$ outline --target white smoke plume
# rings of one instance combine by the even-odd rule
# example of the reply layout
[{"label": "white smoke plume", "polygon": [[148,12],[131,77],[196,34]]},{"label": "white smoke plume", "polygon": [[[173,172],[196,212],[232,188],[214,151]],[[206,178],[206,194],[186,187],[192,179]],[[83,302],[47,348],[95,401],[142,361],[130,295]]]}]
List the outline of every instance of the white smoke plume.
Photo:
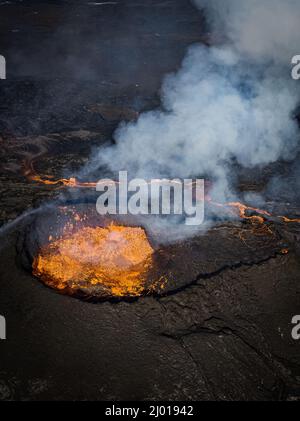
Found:
[{"label": "white smoke plume", "polygon": [[204,10],[213,30],[219,33],[224,32],[232,46],[241,54],[256,61],[260,60],[265,62],[269,60],[287,65],[295,54],[299,53],[300,37],[299,25],[300,19],[300,2],[297,0],[193,0],[196,6]]},{"label": "white smoke plume", "polygon": [[204,9],[213,30],[224,34],[224,44],[212,47],[195,45],[190,48],[179,71],[166,77],[161,90],[161,109],[142,114],[137,121],[120,125],[114,136],[117,145],[101,149],[93,160],[91,168],[104,163],[113,171],[128,170],[132,175],[147,178],[160,177],[192,177],[201,176],[214,180],[214,194],[218,200],[227,200],[231,194],[229,166],[233,161],[244,167],[264,166],[280,159],[292,158],[298,143],[298,125],[292,115],[298,104],[299,94],[297,82],[293,81],[290,74],[290,63],[292,56],[300,52],[300,33],[298,26],[300,15],[300,2],[295,0],[193,0],[197,6]]}]

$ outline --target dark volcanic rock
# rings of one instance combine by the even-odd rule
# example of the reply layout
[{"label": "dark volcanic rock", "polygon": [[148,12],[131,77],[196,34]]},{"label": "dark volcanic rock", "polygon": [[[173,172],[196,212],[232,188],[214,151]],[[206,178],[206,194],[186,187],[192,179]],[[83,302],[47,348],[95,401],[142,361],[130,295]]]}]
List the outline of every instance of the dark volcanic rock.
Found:
[{"label": "dark volcanic rock", "polygon": [[[233,259],[236,249],[232,249],[233,236],[229,226],[218,228],[207,234],[206,238],[195,239],[191,242],[172,246],[172,253],[183,258],[172,259],[173,292],[166,296],[145,296],[133,302],[103,303],[94,304],[58,294],[44,286],[27,271],[16,263],[17,255],[15,246],[22,224],[6,236],[7,243],[2,246],[0,279],[1,285],[0,307],[8,322],[8,340],[1,343],[1,399],[181,399],[283,399],[295,396],[300,372],[298,345],[291,337],[291,316],[297,314],[299,301],[299,262],[292,253],[284,255],[276,254],[277,245],[259,251],[259,241],[251,262],[251,253],[244,250]],[[175,291],[176,281],[182,287],[181,273],[184,273],[185,287]],[[163,273],[167,269],[161,265],[160,269]],[[254,235],[251,246],[257,241]],[[228,230],[224,239],[224,229]],[[234,264],[224,266],[224,262]],[[216,261],[211,257],[216,254]]]},{"label": "dark volcanic rock", "polygon": [[[90,2],[44,1],[2,2],[0,18],[0,47],[8,62],[8,80],[1,81],[0,128],[0,192],[1,196],[0,227],[0,312],[7,320],[7,340],[0,342],[0,400],[132,400],[136,399],[173,400],[300,400],[300,370],[299,343],[291,338],[291,318],[299,312],[300,280],[299,224],[285,224],[275,219],[258,228],[246,223],[230,223],[217,226],[204,235],[168,246],[156,245],[155,264],[149,276],[149,282],[160,276],[167,280],[166,289],[130,302],[125,300],[91,303],[58,293],[46,287],[31,275],[32,258],[48,236],[51,223],[45,204],[95,202],[94,192],[70,192],[30,182],[23,176],[24,160],[30,160],[40,175],[47,174],[56,178],[73,175],[87,160],[93,148],[113,139],[112,135],[120,119],[134,120],[141,111],[159,107],[158,92],[163,75],[178,68],[188,46],[195,42],[210,42],[202,17],[188,0],[131,0],[112,2],[117,4],[95,6]],[[275,215],[300,216],[297,172],[291,171],[290,164],[284,162],[271,165],[263,171],[257,167],[252,171],[237,169],[236,188],[246,192],[267,192],[270,208]],[[269,188],[265,185],[277,174],[289,188]],[[41,209],[24,216],[24,212],[42,205]],[[289,204],[292,189],[296,200]]]},{"label": "dark volcanic rock", "polygon": [[[183,240],[174,244],[165,245],[162,232],[158,240],[150,235],[149,239],[155,250],[153,257],[153,266],[148,275],[146,292],[151,289],[154,294],[163,295],[170,294],[183,289],[202,278],[206,279],[217,275],[225,269],[238,268],[243,265],[249,266],[265,262],[271,258],[275,258],[287,246],[287,242],[283,240],[274,227],[272,231],[268,226],[256,226],[250,223],[233,223],[226,225],[219,225],[189,240]],[[110,218],[104,218],[97,214],[95,205],[83,204],[69,206],[49,206],[28,217],[20,234],[18,242],[18,248],[19,260],[23,267],[31,272],[33,259],[37,256],[42,247],[49,243],[49,235],[53,239],[59,238],[63,234],[66,224],[71,223],[75,231],[83,226],[104,226],[111,222]],[[72,292],[91,298],[111,298],[103,288],[92,286],[83,290]],[[139,225],[139,220],[129,216],[116,218],[112,221],[125,225],[132,226]],[[81,215],[83,221],[75,222],[74,214]]]}]

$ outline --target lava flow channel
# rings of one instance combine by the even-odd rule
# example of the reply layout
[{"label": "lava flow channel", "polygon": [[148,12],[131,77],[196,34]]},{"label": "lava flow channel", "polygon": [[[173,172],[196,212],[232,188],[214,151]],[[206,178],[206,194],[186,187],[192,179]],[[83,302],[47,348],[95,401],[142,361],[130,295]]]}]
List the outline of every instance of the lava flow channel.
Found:
[{"label": "lava flow channel", "polygon": [[68,233],[44,246],[33,261],[33,274],[38,277],[48,286],[61,291],[67,291],[75,294],[80,291],[85,292],[89,295],[89,291],[100,289],[104,294],[119,297],[141,296],[145,291],[145,287],[147,272],[152,263],[153,250],[143,229],[139,227],[130,227],[111,225],[107,227],[84,227],[73,233]]},{"label": "lava flow channel", "polygon": [[[215,202],[210,199],[209,195],[205,195],[205,201],[215,207],[223,208],[224,210],[228,210],[230,214],[237,216],[242,220],[247,220],[256,223],[261,224],[265,223],[265,219],[272,218],[278,219],[280,221],[286,223],[300,223],[300,218],[290,218],[286,216],[278,215],[274,215],[265,210],[252,207],[239,202],[219,203]],[[29,180],[40,184],[49,185],[59,188],[63,187],[74,188],[96,188],[97,184],[96,182],[84,182],[80,181],[74,177],[58,179],[54,180],[49,176],[42,177],[36,173],[33,167],[33,162],[24,164],[24,174],[27,178]],[[258,215],[247,215],[247,212],[254,212]],[[153,180],[150,182],[156,182],[161,180]],[[189,186],[193,187],[194,183],[192,182]]]}]

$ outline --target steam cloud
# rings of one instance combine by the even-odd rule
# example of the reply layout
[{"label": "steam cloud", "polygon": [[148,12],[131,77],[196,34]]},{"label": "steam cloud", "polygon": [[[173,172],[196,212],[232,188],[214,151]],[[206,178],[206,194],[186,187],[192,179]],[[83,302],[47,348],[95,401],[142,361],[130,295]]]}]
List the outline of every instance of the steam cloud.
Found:
[{"label": "steam cloud", "polygon": [[292,56],[298,53],[300,41],[299,21],[300,23],[300,5],[298,0],[249,0],[245,1],[233,0],[192,0],[200,9],[205,8],[209,20],[213,29],[218,32],[224,31],[231,45],[240,53],[257,62],[259,60],[264,62],[272,60],[278,63],[282,63],[286,66],[290,61]]},{"label": "steam cloud", "polygon": [[136,122],[122,123],[115,133],[116,145],[99,150],[90,167],[106,164],[111,171],[128,170],[133,175],[145,178],[162,177],[208,177],[214,180],[214,196],[221,200],[227,200],[232,194],[230,186],[230,164],[235,162],[244,167],[264,166],[280,159],[288,159],[294,156],[298,141],[298,126],[293,116],[299,100],[298,84],[290,78],[290,62],[293,55],[297,54],[300,43],[300,32],[297,27],[300,20],[300,4],[298,0],[248,0],[244,2],[237,0],[193,0],[200,9],[204,9],[212,30],[221,33],[225,40],[222,45],[211,47],[196,44],[190,48],[179,71],[166,77],[161,90],[161,109],[142,114]]}]

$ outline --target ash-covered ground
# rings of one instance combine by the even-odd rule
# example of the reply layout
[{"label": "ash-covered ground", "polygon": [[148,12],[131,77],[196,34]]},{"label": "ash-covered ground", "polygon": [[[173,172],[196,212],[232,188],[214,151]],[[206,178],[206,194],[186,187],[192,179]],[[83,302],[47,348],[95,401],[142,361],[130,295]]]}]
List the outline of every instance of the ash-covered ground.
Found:
[{"label": "ash-covered ground", "polygon": [[[33,161],[36,172],[57,178],[71,176],[85,164],[94,148],[111,141],[114,130],[122,120],[133,121],[142,111],[159,107],[159,88],[165,74],[178,68],[188,46],[195,42],[212,43],[203,18],[188,0],[123,0],[101,5],[91,2],[62,2],[14,1],[0,3],[0,53],[6,57],[8,79],[0,82],[0,154],[1,227],[0,270],[0,312],[7,320],[7,339],[0,342],[0,400],[7,400],[240,400],[300,400],[300,343],[291,337],[292,317],[299,313],[300,277],[299,243],[300,225],[295,223],[286,224],[276,219],[257,229],[248,221],[219,223],[204,235],[163,247],[159,252],[156,271],[168,279],[166,290],[161,294],[126,300],[91,302],[60,294],[46,287],[30,273],[23,259],[29,254],[27,236],[37,219],[43,219],[43,205],[59,203],[93,205],[94,193],[80,190],[70,191],[28,181],[24,174],[24,163]],[[260,171],[236,169],[235,187],[241,191],[265,192],[267,210],[274,214],[300,218],[300,204],[294,191],[298,183],[295,168],[295,162],[279,162]],[[290,187],[281,192],[268,188],[269,180],[276,175]],[[41,209],[38,214],[25,214],[32,209]]]}]

